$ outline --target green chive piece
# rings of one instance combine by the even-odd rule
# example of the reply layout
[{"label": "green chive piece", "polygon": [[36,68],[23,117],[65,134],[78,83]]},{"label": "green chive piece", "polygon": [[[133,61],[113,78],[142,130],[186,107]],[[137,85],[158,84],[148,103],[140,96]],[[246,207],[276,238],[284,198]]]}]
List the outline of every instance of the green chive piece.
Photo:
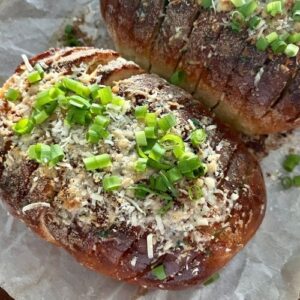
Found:
[{"label": "green chive piece", "polygon": [[241,24],[235,21],[231,21],[230,24],[231,29],[232,31],[237,33],[241,31]]},{"label": "green chive piece", "polygon": [[97,144],[100,140],[101,139],[105,139],[109,136],[109,132],[103,128],[104,127],[95,123],[89,127],[87,135],[87,141],[92,144]]},{"label": "green chive piece", "polygon": [[31,160],[35,160],[37,162],[41,164],[45,164],[51,166],[49,167],[54,166],[64,158],[64,153],[61,147],[60,146],[55,144],[50,146],[45,144],[40,143],[33,145],[31,145],[28,150],[28,155]]},{"label": "green chive piece", "polygon": [[269,34],[266,36],[266,38],[268,42],[268,44],[270,44],[276,40],[278,39],[278,34],[275,32],[273,32]]},{"label": "green chive piece", "polygon": [[27,118],[22,118],[24,119],[20,119],[17,123],[12,126],[14,132],[20,135],[28,134],[29,133],[33,130],[34,126],[34,122],[31,119]]},{"label": "green chive piece", "polygon": [[236,7],[241,7],[246,4],[245,0],[231,0],[232,4]]},{"label": "green chive piece", "polygon": [[300,10],[297,10],[293,12],[293,20],[297,22],[299,22],[300,20]]},{"label": "green chive piece", "polygon": [[94,122],[94,123],[99,125],[103,127],[104,128],[105,128],[109,125],[110,121],[111,120],[107,117],[100,115],[99,115],[95,117]]},{"label": "green chive piece", "polygon": [[178,168],[183,174],[191,172],[195,170],[196,170],[202,166],[202,163],[199,157],[195,155],[192,156],[187,158],[179,161],[178,164]]},{"label": "green chive piece", "polygon": [[282,1],[275,1],[267,3],[266,8],[267,13],[268,13],[272,16],[274,17],[275,16],[278,14],[281,14],[283,10],[282,5]]},{"label": "green chive piece", "polygon": [[65,88],[84,98],[85,98],[89,97],[90,93],[90,91],[89,87],[86,86],[80,82],[70,78],[65,77],[65,78],[62,79],[62,83]]},{"label": "green chive piece", "polygon": [[300,187],[300,175],[296,176],[293,178],[293,186],[298,187]]},{"label": "green chive piece", "polygon": [[219,273],[216,273],[214,274],[206,280],[203,284],[205,286],[206,286],[218,280],[220,277]]},{"label": "green chive piece", "polygon": [[113,96],[111,103],[111,104],[116,106],[123,107],[125,102],[126,101],[122,98],[118,96]]},{"label": "green chive piece", "polygon": [[91,170],[102,169],[109,167],[112,164],[110,155],[108,154],[100,154],[102,155],[92,156],[88,157],[84,159],[83,160],[86,170],[91,171]]},{"label": "green chive piece", "polygon": [[203,143],[204,143],[207,137],[207,135],[204,129],[198,129],[194,131],[193,131],[190,137],[192,145],[194,146],[198,146]]},{"label": "green chive piece", "polygon": [[162,117],[162,118],[158,120],[158,126],[159,126],[161,130],[165,131],[165,132],[172,128],[172,127],[176,125],[177,121],[176,122],[176,117],[172,114],[168,114]]},{"label": "green chive piece", "polygon": [[35,101],[33,106],[36,108],[40,108],[49,103],[54,101],[56,100],[52,98],[49,93],[49,90],[45,90],[47,91],[43,91],[37,94]]},{"label": "green chive piece", "polygon": [[103,179],[103,189],[108,192],[111,191],[112,191],[119,189],[121,187],[122,181],[120,177],[118,176],[105,176]]},{"label": "green chive piece", "polygon": [[66,119],[67,124],[71,125],[76,124],[81,125],[85,125],[89,123],[90,121],[90,116],[87,110],[80,109],[76,107],[73,107],[69,109],[67,114]]},{"label": "green chive piece", "polygon": [[154,192],[145,185],[143,184],[138,184],[131,187],[133,188],[135,193],[135,197],[140,198],[138,199],[143,199],[148,195],[151,193],[152,193]]},{"label": "green chive piece", "polygon": [[94,85],[89,86],[90,92],[90,94],[93,100],[96,100],[98,93],[99,89],[100,91],[100,86],[96,84],[92,84]]},{"label": "green chive piece", "polygon": [[300,33],[295,33],[290,35],[289,34],[288,41],[290,43],[296,43],[300,42]]},{"label": "green chive piece", "polygon": [[283,163],[283,167],[286,171],[291,172],[295,169],[296,166],[300,164],[300,155],[294,154],[289,154],[291,155],[287,155]]},{"label": "green chive piece", "polygon": [[135,131],[135,136],[137,145],[140,146],[147,146],[147,142],[146,135],[144,131],[137,131],[136,133]]},{"label": "green chive piece", "polygon": [[206,9],[210,8],[212,5],[212,0],[202,0],[201,2],[202,6]]},{"label": "green chive piece", "polygon": [[181,85],[184,81],[186,76],[184,71],[180,70],[177,70],[177,71],[173,73],[170,79],[170,83],[174,85]]},{"label": "green chive piece", "polygon": [[135,109],[135,116],[137,120],[144,120],[148,111],[148,106],[146,105],[142,105],[144,106],[137,106]]},{"label": "green chive piece", "polygon": [[166,150],[166,149],[163,148],[159,143],[155,143],[155,144],[151,150],[149,154],[149,158],[153,159],[155,161],[159,162],[164,154],[165,154]]},{"label": "green chive piece", "polygon": [[18,101],[21,99],[21,94],[19,90],[11,88],[9,88],[7,92],[6,92],[4,96],[6,100],[11,101],[13,102]]},{"label": "green chive piece", "polygon": [[55,144],[53,145],[51,145],[51,158],[49,162],[49,166],[55,166],[58,162],[62,161],[64,157],[64,153],[62,149],[59,145]]},{"label": "green chive piece", "polygon": [[291,178],[287,176],[282,178],[281,177],[281,182],[282,186],[284,189],[288,189],[292,187],[293,183],[293,182],[292,178]]},{"label": "green chive piece", "polygon": [[297,56],[297,55],[299,51],[299,47],[293,44],[288,44],[285,50],[284,51],[285,54],[289,57],[293,57]]},{"label": "green chive piece", "polygon": [[195,185],[190,187],[189,186],[188,191],[189,197],[191,201],[195,201],[200,200],[201,196],[202,198],[204,194],[203,195],[203,191],[200,186]]},{"label": "green chive piece", "polygon": [[40,75],[41,79],[45,78],[44,77],[44,70],[40,64],[38,63],[37,63],[34,68]]},{"label": "green chive piece", "polygon": [[267,39],[264,37],[259,37],[261,38],[257,39],[256,44],[256,48],[260,51],[265,51],[268,47],[269,44]]},{"label": "green chive piece", "polygon": [[89,109],[90,108],[90,104],[89,100],[86,99],[82,97],[77,95],[73,95],[73,96],[68,97],[69,104],[73,106],[81,109],[85,108]]},{"label": "green chive piece", "polygon": [[35,122],[35,124],[39,125],[43,123],[47,120],[49,116],[45,110],[44,110],[37,112],[33,117],[33,118]]},{"label": "green chive piece", "polygon": [[111,87],[106,86],[108,87],[101,88],[98,92],[97,99],[100,99],[100,101],[102,105],[106,105],[112,102],[113,96],[113,94],[111,88]]},{"label": "green chive piece", "polygon": [[29,83],[33,84],[38,82],[42,80],[42,78],[39,72],[35,70],[35,71],[30,72],[27,76],[27,79]]},{"label": "green chive piece", "polygon": [[183,177],[181,173],[177,167],[175,167],[171,169],[166,172],[166,174],[170,182],[173,183],[179,181]]},{"label": "green chive piece", "polygon": [[147,139],[156,139],[157,137],[156,131],[155,127],[145,127],[145,134]]},{"label": "green chive piece", "polygon": [[251,1],[247,3],[238,8],[238,11],[243,14],[244,17],[248,17],[252,15],[255,11],[257,9],[258,5],[256,1]]},{"label": "green chive piece", "polygon": [[160,265],[156,267],[151,271],[151,272],[153,276],[154,276],[159,280],[163,280],[167,278],[167,277],[164,265]]},{"label": "green chive piece", "polygon": [[155,127],[157,123],[157,117],[155,113],[147,113],[145,116],[145,124],[150,127]]},{"label": "green chive piece", "polygon": [[272,51],[276,54],[283,53],[285,50],[287,46],[287,44],[283,41],[279,39],[275,40],[271,45]]},{"label": "green chive piece", "polygon": [[101,115],[104,111],[104,107],[101,105],[96,103],[92,103],[90,108],[90,112],[95,115]]},{"label": "green chive piece", "polygon": [[252,16],[254,17],[251,17],[248,23],[249,28],[252,29],[252,30],[257,28],[260,23],[262,19],[261,18],[257,16]]},{"label": "green chive piece", "polygon": [[136,161],[135,166],[135,170],[138,172],[144,172],[147,168],[147,163],[148,159],[146,158],[140,158]]}]

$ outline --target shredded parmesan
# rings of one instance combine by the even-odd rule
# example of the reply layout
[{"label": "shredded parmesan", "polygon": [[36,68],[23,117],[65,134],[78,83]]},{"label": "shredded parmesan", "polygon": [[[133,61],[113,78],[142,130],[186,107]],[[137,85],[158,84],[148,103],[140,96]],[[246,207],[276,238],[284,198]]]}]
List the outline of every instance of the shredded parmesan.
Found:
[{"label": "shredded parmesan", "polygon": [[27,67],[28,72],[32,72],[34,70],[32,66],[29,61],[28,57],[24,54],[21,55],[21,56],[24,62],[26,69]]},{"label": "shredded parmesan", "polygon": [[153,234],[148,234],[147,237],[147,250],[148,258],[151,259],[154,257],[153,248]]},{"label": "shredded parmesan", "polygon": [[22,208],[22,212],[25,213],[27,211],[38,208],[43,207],[49,208],[51,207],[49,203],[43,202],[35,202],[37,203],[32,203],[27,205]]}]

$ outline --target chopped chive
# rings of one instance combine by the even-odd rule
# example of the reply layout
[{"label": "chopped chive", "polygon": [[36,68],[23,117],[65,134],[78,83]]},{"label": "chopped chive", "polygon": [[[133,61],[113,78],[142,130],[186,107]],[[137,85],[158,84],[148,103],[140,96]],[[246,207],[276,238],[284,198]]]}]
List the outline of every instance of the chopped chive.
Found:
[{"label": "chopped chive", "polygon": [[249,2],[245,4],[238,8],[239,12],[240,12],[245,16],[243,17],[248,17],[252,15],[255,11],[257,9],[258,5],[256,1],[249,1]]},{"label": "chopped chive", "polygon": [[44,123],[48,118],[49,116],[45,110],[43,110],[38,112],[33,116],[33,118],[34,120],[37,125]]},{"label": "chopped chive", "polygon": [[248,25],[250,28],[251,29],[256,29],[260,23],[261,22],[261,18],[257,16],[252,16],[254,17],[251,17],[248,23]]},{"label": "chopped chive", "polygon": [[90,93],[90,91],[89,87],[86,86],[80,82],[70,78],[65,77],[65,78],[62,79],[62,83],[65,88],[84,98],[85,98],[89,97]]},{"label": "chopped chive", "polygon": [[147,167],[147,163],[148,159],[146,158],[140,158],[136,161],[135,166],[135,170],[138,172],[143,172],[145,171]]},{"label": "chopped chive", "polygon": [[148,111],[148,106],[146,105],[142,105],[144,106],[137,106],[135,109],[135,116],[137,120],[144,120]]},{"label": "chopped chive", "polygon": [[109,167],[112,164],[110,155],[106,154],[100,154],[102,155],[92,156],[88,157],[84,159],[83,160],[86,170],[91,171],[91,170],[102,169]]},{"label": "chopped chive", "polygon": [[36,83],[42,80],[42,78],[39,72],[35,70],[35,71],[30,72],[27,76],[28,82],[32,84]]},{"label": "chopped chive", "polygon": [[95,123],[89,127],[87,135],[87,141],[92,144],[97,144],[100,140],[101,139],[105,139],[109,136],[109,132],[103,128],[104,127]]},{"label": "chopped chive", "polygon": [[280,1],[275,1],[267,3],[266,8],[267,13],[268,13],[272,16],[274,17],[275,16],[278,14],[281,14],[283,10],[282,7],[282,2]]},{"label": "chopped chive", "polygon": [[163,148],[160,144],[156,143],[155,144],[151,150],[149,154],[149,158],[153,159],[155,161],[159,162],[164,154],[165,154],[166,150],[166,149]]},{"label": "chopped chive", "polygon": [[289,34],[288,41],[290,43],[296,43],[300,42],[300,33],[294,33],[290,35]]},{"label": "chopped chive", "polygon": [[106,105],[112,102],[113,96],[112,92],[111,87],[104,87],[99,90],[96,98],[99,99],[102,105]]},{"label": "chopped chive", "polygon": [[265,37],[268,42],[268,44],[270,44],[276,40],[278,39],[278,34],[275,32],[273,32],[269,34]]},{"label": "chopped chive", "polygon": [[151,272],[153,276],[154,276],[159,280],[163,280],[167,278],[167,277],[164,265],[160,265],[156,267],[151,271]]},{"label": "chopped chive", "polygon": [[41,79],[45,78],[44,77],[44,70],[40,64],[38,63],[37,63],[34,68],[40,75]]},{"label": "chopped chive", "polygon": [[297,10],[293,12],[293,20],[297,22],[299,22],[300,20],[300,10]]},{"label": "chopped chive", "polygon": [[64,153],[62,149],[59,145],[55,145],[55,144],[50,146],[45,144],[39,143],[37,144],[29,146],[28,153],[29,158],[41,164],[48,164],[49,166],[53,166],[55,165],[63,159],[64,155]]},{"label": "chopped chive", "polygon": [[109,125],[110,121],[111,120],[107,117],[100,115],[99,115],[95,117],[94,122],[94,123],[99,125],[103,127],[104,128],[105,128]]},{"label": "chopped chive", "polygon": [[206,9],[210,8],[212,5],[212,0],[202,0],[201,2],[202,6]]},{"label": "chopped chive", "polygon": [[151,127],[155,127],[157,123],[157,117],[155,113],[147,113],[145,117],[145,123],[146,125]]},{"label": "chopped chive", "polygon": [[293,57],[297,56],[297,55],[299,51],[299,47],[293,44],[288,44],[284,51],[285,54],[289,57]]},{"label": "chopped chive", "polygon": [[86,99],[82,97],[77,95],[73,95],[68,98],[69,102],[69,104],[73,106],[81,109],[86,108],[90,108],[90,104],[89,100]]},{"label": "chopped chive", "polygon": [[300,175],[296,176],[293,178],[293,186],[298,187],[300,187]]},{"label": "chopped chive", "polygon": [[257,39],[256,44],[256,48],[260,51],[264,51],[268,48],[269,44],[267,39],[264,37],[259,37],[261,38]]},{"label": "chopped chive", "polygon": [[96,103],[92,103],[90,108],[90,112],[95,115],[99,115],[103,113],[104,109],[102,105]]},{"label": "chopped chive", "polygon": [[118,96],[113,96],[112,101],[111,99],[111,104],[117,106],[122,107],[124,105],[125,101],[124,99]]},{"label": "chopped chive", "polygon": [[156,131],[155,127],[145,127],[145,134],[147,139],[155,139],[157,138]]},{"label": "chopped chive", "polygon": [[21,94],[19,90],[11,88],[9,88],[7,92],[6,92],[4,96],[6,100],[11,101],[13,102],[18,101],[21,99]]},{"label": "chopped chive", "polygon": [[236,7],[240,7],[244,5],[245,5],[246,1],[245,3],[245,0],[231,0],[231,3]]},{"label": "chopped chive", "polygon": [[214,274],[206,280],[203,284],[205,286],[206,286],[218,280],[220,277],[219,273],[216,273]]},{"label": "chopped chive", "polygon": [[188,194],[191,201],[196,201],[200,199],[204,194],[203,195],[203,191],[200,186],[195,185],[188,188]]},{"label": "chopped chive", "polygon": [[193,131],[190,137],[192,145],[194,146],[198,146],[203,143],[204,143],[207,137],[207,135],[204,129],[198,129],[194,131]]},{"label": "chopped chive", "polygon": [[170,182],[173,183],[179,181],[183,177],[181,173],[177,167],[175,167],[171,169],[166,172],[166,174]]},{"label": "chopped chive", "polygon": [[170,79],[170,83],[174,85],[181,85],[185,79],[185,72],[181,70],[177,70],[177,71],[173,73]]},{"label": "chopped chive", "polygon": [[109,191],[113,191],[119,189],[121,187],[122,181],[120,177],[118,176],[105,176],[103,179],[103,189],[108,192]]},{"label": "chopped chive", "polygon": [[92,84],[94,85],[89,86],[90,92],[90,94],[93,100],[96,100],[97,95],[99,90],[100,90],[100,86],[96,84]]},{"label": "chopped chive", "polygon": [[158,126],[159,126],[161,130],[165,131],[165,132],[172,128],[172,127],[176,125],[176,117],[172,114],[167,114],[158,120]]},{"label": "chopped chive", "polygon": [[14,124],[12,128],[13,128],[14,132],[20,135],[28,134],[29,133],[33,130],[34,126],[34,122],[31,119],[27,118],[22,118],[24,119],[20,119],[16,124]]},{"label": "chopped chive", "polygon": [[137,131],[136,133],[135,131],[135,136],[137,145],[140,146],[147,146],[147,142],[146,135],[144,131]]},{"label": "chopped chive", "polygon": [[284,189],[287,189],[291,188],[293,184],[293,180],[289,177],[286,176],[286,177],[281,178],[281,183]]},{"label": "chopped chive", "polygon": [[289,154],[291,155],[287,155],[283,163],[283,167],[286,171],[291,172],[295,169],[296,166],[300,164],[300,155],[294,154]]},{"label": "chopped chive", "polygon": [[194,155],[192,156],[187,158],[179,161],[178,164],[178,168],[183,174],[191,172],[201,167],[202,165],[202,163],[198,156]]},{"label": "chopped chive", "polygon": [[73,107],[69,109],[66,118],[66,122],[70,125],[76,124],[80,125],[84,125],[88,124],[90,120],[90,115],[89,117],[88,111],[74,107]]},{"label": "chopped chive", "polygon": [[275,54],[283,53],[285,50],[287,46],[287,44],[283,41],[279,39],[278,39],[273,42],[272,42],[271,46],[272,50]]},{"label": "chopped chive", "polygon": [[49,90],[45,90],[47,91],[43,91],[37,94],[35,101],[33,106],[36,108],[40,108],[49,103],[54,101],[56,100],[52,98],[49,93]]}]

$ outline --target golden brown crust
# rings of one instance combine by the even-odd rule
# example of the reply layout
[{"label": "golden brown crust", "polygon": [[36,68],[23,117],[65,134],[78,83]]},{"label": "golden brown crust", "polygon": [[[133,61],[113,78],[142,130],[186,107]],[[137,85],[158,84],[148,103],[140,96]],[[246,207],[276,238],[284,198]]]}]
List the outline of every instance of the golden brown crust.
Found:
[{"label": "golden brown crust", "polygon": [[[202,252],[195,251],[194,242],[190,241],[190,250],[183,250],[180,246],[171,252],[156,256],[154,260],[147,256],[147,231],[139,227],[128,227],[124,222],[106,229],[105,208],[98,206],[93,207],[93,214],[97,217],[94,223],[83,223],[77,214],[67,225],[63,216],[78,205],[78,198],[70,187],[71,181],[75,178],[80,181],[80,174],[73,173],[67,182],[60,180],[68,170],[49,169],[27,160],[17,147],[12,147],[6,142],[0,149],[0,188],[4,200],[13,214],[24,221],[32,230],[48,241],[64,248],[69,252],[82,264],[98,272],[135,284],[165,289],[181,289],[202,282],[228,262],[244,246],[257,230],[264,216],[266,196],[262,174],[257,162],[237,137],[229,128],[215,120],[216,130],[207,133],[209,141],[215,151],[220,154],[223,176],[217,184],[220,189],[226,191],[232,196],[237,189],[240,195],[225,228],[217,223],[212,226],[200,226],[198,230],[203,234],[210,233],[216,236]],[[184,118],[199,118],[209,115],[199,102],[195,102],[189,94],[179,88],[169,85],[162,79],[155,75],[139,74],[144,72],[136,66],[121,60],[121,65],[112,61],[120,61],[116,53],[88,48],[62,50],[52,50],[32,59],[31,62],[39,60],[42,56],[52,67],[57,65],[69,72],[71,66],[76,65],[82,60],[90,61],[91,71],[97,73],[98,82],[111,83],[110,70],[114,79],[120,80],[114,88],[120,96],[126,96],[139,104],[143,103],[146,92],[155,95],[155,99],[174,100],[174,110],[178,102],[186,108],[180,110]],[[164,263],[168,277],[163,281],[156,279],[151,272],[153,266]],[[49,207],[41,206],[24,212],[23,208],[30,204],[39,202],[50,205]],[[8,113],[3,105],[0,112],[4,116]],[[224,147],[218,148],[220,141],[224,141]],[[18,73],[22,70],[23,66],[19,66]],[[131,263],[136,257],[136,264]],[[102,66],[104,59],[106,67]],[[126,74],[128,79],[123,80]],[[110,60],[106,57],[115,58]]]},{"label": "golden brown crust", "polygon": [[[298,71],[298,57],[290,59],[280,55],[274,55],[270,52],[260,52],[247,41],[247,35],[242,32],[237,34],[224,27],[224,15],[199,8],[197,14],[191,1],[181,0],[179,1],[170,1],[166,9],[167,17],[172,16],[164,21],[155,42],[151,57],[143,54],[144,43],[136,46],[137,37],[134,32],[135,25],[132,25],[133,33],[125,40],[123,35],[115,38],[116,34],[121,31],[119,26],[111,24],[106,2],[102,2],[102,10],[107,23],[120,52],[126,56],[127,52],[133,53],[130,57],[134,59],[136,53],[139,57],[136,62],[143,61],[143,65],[151,64],[151,70],[169,80],[177,65],[177,70],[183,70],[186,74],[186,80],[181,83],[182,87],[191,92],[207,106],[214,109],[214,111],[219,118],[246,134],[265,134],[284,131],[299,127],[299,117],[300,113],[298,101],[291,101],[289,96],[291,87],[295,87],[295,76]],[[175,16],[183,16],[182,26],[186,26],[186,22],[196,15],[199,15],[193,26],[187,25],[192,32],[187,40],[186,35],[180,40],[173,44],[169,40],[179,20]],[[126,6],[130,6],[130,1],[119,1],[119,10]],[[143,30],[145,35],[149,29],[146,25]],[[148,0],[148,6],[153,5]],[[178,54],[181,48],[182,55]],[[135,9],[131,6],[132,12]]]}]

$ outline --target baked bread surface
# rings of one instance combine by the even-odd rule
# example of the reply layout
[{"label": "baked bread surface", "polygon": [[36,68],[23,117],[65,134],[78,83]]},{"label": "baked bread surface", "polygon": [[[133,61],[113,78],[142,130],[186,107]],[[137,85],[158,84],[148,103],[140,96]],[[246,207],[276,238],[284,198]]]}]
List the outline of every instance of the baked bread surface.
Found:
[{"label": "baked bread surface", "polygon": [[[45,240],[65,249],[82,264],[89,268],[117,279],[144,286],[165,289],[181,289],[203,282],[222,267],[238,252],[244,247],[257,230],[264,216],[266,196],[263,177],[258,163],[233,132],[218,121],[211,117],[203,106],[183,90],[169,84],[158,76],[147,74],[134,63],[126,61],[113,51],[89,48],[52,49],[31,59],[31,65],[38,63],[44,66],[45,74],[43,80],[33,85],[28,84],[26,67],[22,63],[0,91],[0,186],[1,194],[11,213],[22,221]],[[142,201],[124,193],[129,186],[142,180],[145,174],[137,175],[132,170],[132,132],[124,131],[121,123],[113,132],[114,146],[102,144],[92,146],[86,143],[84,130],[80,126],[67,128],[58,112],[29,135],[17,136],[12,132],[12,125],[21,118],[29,115],[36,95],[64,77],[72,77],[85,84],[111,85],[114,92],[134,106],[147,103],[154,111],[174,112],[186,128],[193,127],[191,120],[196,118],[206,130],[208,137],[201,154],[208,167],[207,174],[201,179],[205,195],[200,202],[190,200],[184,188],[174,205],[165,215],[160,216],[157,212],[163,202],[153,197]],[[120,192],[106,193],[101,190],[102,172],[87,172],[82,163],[82,157],[101,152],[103,146],[118,163],[114,164],[110,172],[123,175],[123,188]],[[61,144],[65,152],[65,159],[54,167],[41,165],[28,158],[27,151],[29,145],[37,143]],[[5,101],[5,93],[11,87],[19,89],[23,95],[20,102]],[[153,274],[153,268],[163,266],[167,278],[159,279]]]},{"label": "baked bread surface", "polygon": [[235,34],[229,27],[228,14],[202,8],[196,0],[146,1],[133,1],[121,0],[117,1],[101,0],[102,13],[117,49],[126,58],[134,61],[144,68],[169,80],[176,71],[184,71],[185,79],[178,84],[191,93],[207,107],[214,111],[218,117],[238,130],[249,135],[266,134],[290,130],[300,126],[299,69],[299,54],[295,57],[289,58],[284,55],[275,55],[270,51],[258,51],[253,43],[250,43],[247,29]]}]

